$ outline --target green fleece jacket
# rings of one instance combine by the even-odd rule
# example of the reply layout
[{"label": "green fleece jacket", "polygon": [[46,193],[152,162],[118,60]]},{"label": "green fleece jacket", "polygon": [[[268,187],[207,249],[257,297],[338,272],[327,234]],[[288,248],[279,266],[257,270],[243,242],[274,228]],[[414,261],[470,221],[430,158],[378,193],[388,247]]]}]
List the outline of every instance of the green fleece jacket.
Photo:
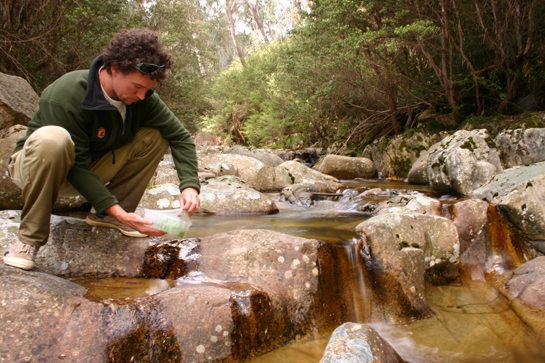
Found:
[{"label": "green fleece jacket", "polygon": [[100,181],[97,175],[90,171],[87,165],[109,152],[112,156],[112,162],[115,162],[115,149],[125,145],[132,141],[138,129],[142,127],[149,127],[159,130],[163,138],[168,140],[180,182],[180,191],[190,186],[200,191],[200,185],[197,172],[197,160],[195,146],[189,133],[182,124],[153,90],[149,90],[145,99],[127,106],[126,111],[125,128],[120,114],[116,108],[105,100],[98,77],[98,72],[103,63],[100,55],[94,61],[90,70],[74,71],[63,76],[46,88],[40,98],[38,108],[29,124],[26,136],[18,140],[14,153],[22,149],[25,141],[34,131],[43,126],[53,125],[65,128],[70,134],[75,146],[75,163],[68,173],[67,179],[76,190],[93,205],[98,213],[102,213],[108,208],[119,202]]}]

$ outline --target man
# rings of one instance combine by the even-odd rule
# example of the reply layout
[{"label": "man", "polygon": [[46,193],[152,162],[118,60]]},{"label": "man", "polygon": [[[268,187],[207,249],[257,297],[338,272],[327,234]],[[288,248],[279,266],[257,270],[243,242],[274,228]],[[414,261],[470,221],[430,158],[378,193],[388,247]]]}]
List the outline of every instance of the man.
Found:
[{"label": "man", "polygon": [[27,270],[34,268],[37,251],[48,241],[52,206],[58,196],[81,195],[94,206],[86,220],[89,225],[116,228],[124,234],[132,237],[159,236],[165,233],[149,226],[152,222],[134,213],[143,194],[160,161],[169,147],[180,179],[180,206],[191,215],[199,208],[199,185],[195,147],[188,131],[153,91],[158,82],[166,78],[165,72],[172,66],[171,58],[156,35],[148,29],[131,29],[116,34],[101,55],[95,59],[89,70],[71,72],[63,76],[45,89],[40,99],[38,108],[29,124],[26,136],[18,140],[9,165],[10,176],[21,189],[24,203],[17,241],[3,258],[6,264]]}]

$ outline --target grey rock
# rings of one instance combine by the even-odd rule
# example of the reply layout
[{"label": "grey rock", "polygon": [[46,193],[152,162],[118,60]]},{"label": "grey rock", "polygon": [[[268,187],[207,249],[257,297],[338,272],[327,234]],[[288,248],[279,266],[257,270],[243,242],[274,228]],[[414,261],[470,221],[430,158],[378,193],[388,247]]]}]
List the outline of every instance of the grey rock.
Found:
[{"label": "grey rock", "polygon": [[223,177],[212,178],[207,180],[207,184],[203,184],[200,195],[201,205],[199,211],[204,213],[221,214],[272,214],[278,212],[276,204],[266,195],[248,186],[244,180],[234,176],[221,176]]},{"label": "grey rock", "polygon": [[538,162],[545,161],[545,129],[541,128],[532,128],[528,129],[504,130],[496,137],[495,141],[500,153],[500,158],[503,164],[506,169],[521,165],[533,164]]},{"label": "grey rock", "polygon": [[366,324],[360,324],[348,322],[335,329],[319,363],[401,363],[405,362],[398,354],[392,346],[377,333],[375,329]]},{"label": "grey rock", "polygon": [[484,199],[490,203],[498,206],[502,213],[531,240],[545,240],[545,202],[543,199],[545,184],[545,162],[541,162],[531,166],[525,167],[519,167],[508,169],[502,174],[497,175],[489,184],[477,189],[472,192],[472,197],[477,198]]},{"label": "grey rock", "polygon": [[20,77],[0,73],[0,129],[6,128],[16,125],[27,125],[35,112],[39,101],[39,97],[26,80]]},{"label": "grey rock", "polygon": [[460,130],[453,135],[446,138],[441,141],[441,146],[428,156],[428,175],[430,186],[435,190],[441,193],[448,193],[453,191],[460,194],[465,195],[485,184],[489,182],[498,174],[502,172],[501,164],[495,148],[489,147],[490,138],[486,130],[476,130],[472,131]]},{"label": "grey rock", "polygon": [[224,151],[227,154],[235,154],[248,156],[259,160],[266,165],[274,167],[279,165],[285,161],[269,150],[259,149],[249,149],[243,146],[236,145]]}]

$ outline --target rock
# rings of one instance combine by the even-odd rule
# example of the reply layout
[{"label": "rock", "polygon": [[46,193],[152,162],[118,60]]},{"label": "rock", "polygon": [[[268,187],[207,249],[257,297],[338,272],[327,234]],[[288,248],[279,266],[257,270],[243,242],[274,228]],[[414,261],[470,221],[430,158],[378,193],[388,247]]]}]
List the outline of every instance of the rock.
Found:
[{"label": "rock", "polygon": [[419,132],[409,132],[392,137],[384,136],[377,139],[365,147],[362,157],[372,160],[378,172],[383,176],[396,175],[400,178],[405,178],[417,159],[432,145],[441,141],[447,135],[444,133],[429,135]]},{"label": "rock", "polygon": [[211,170],[213,166],[219,163],[223,163],[235,166],[238,170],[238,176],[247,181],[250,186],[262,192],[273,191],[279,191],[293,183],[286,169],[281,167],[271,167],[256,159],[248,156],[232,154],[215,154],[203,156],[199,158],[199,166],[205,169]]},{"label": "rock", "polygon": [[20,77],[0,73],[0,130],[9,127],[16,125],[27,125],[34,114],[38,105],[39,97],[26,80]]},{"label": "rock", "polygon": [[[16,125],[0,131],[0,209],[13,210],[19,210],[23,208],[23,203],[21,189],[13,183],[8,173],[8,166],[11,154],[14,149],[18,139],[26,135],[27,126]],[[52,211],[57,212],[83,209],[92,207],[82,196],[66,197],[60,196],[55,203]]]},{"label": "rock", "polygon": [[225,151],[225,154],[235,154],[247,156],[257,159],[262,162],[266,165],[273,167],[280,165],[284,160],[269,150],[257,149],[253,149],[251,150],[243,146],[235,145]]},{"label": "rock", "polygon": [[150,185],[157,186],[155,185],[170,184],[174,184],[176,185],[180,183],[175,166],[174,162],[168,159],[160,162],[155,173],[150,182]]},{"label": "rock", "polygon": [[299,183],[311,183],[320,182],[335,183],[339,183],[338,179],[334,177],[320,172],[316,170],[310,168],[296,161],[287,161],[278,166],[278,168],[283,168],[288,172],[291,179],[294,184]]},{"label": "rock", "polygon": [[509,299],[511,308],[516,312],[519,317],[535,331],[542,344],[545,343],[545,338],[544,334],[545,330],[545,256],[541,256],[533,259],[515,270],[512,276],[499,290]]},{"label": "rock", "polygon": [[452,221],[446,218],[419,214],[408,214],[388,213],[370,218],[357,226],[356,231],[362,238],[361,252],[366,256],[368,268],[372,277],[378,297],[384,305],[385,312],[387,319],[395,321],[403,321],[428,316],[429,310],[424,293],[424,271],[433,284],[443,284],[451,282],[456,279],[458,275],[459,243],[457,231]]},{"label": "rock", "polygon": [[342,285],[350,281],[341,283],[338,279],[348,266],[346,261],[339,255],[341,251],[330,244],[311,239],[307,239],[264,230],[239,230],[215,235],[200,239],[198,265],[198,270],[211,279],[245,282],[264,290],[271,296],[275,296],[280,299],[285,310],[294,334],[304,335],[313,331],[325,331],[338,325],[351,314],[346,309],[347,300]]},{"label": "rock", "polygon": [[139,206],[143,208],[152,209],[176,209],[180,208],[180,201],[179,201],[181,193],[178,184],[163,184],[161,185],[155,185],[147,189],[141,199]]},{"label": "rock", "polygon": [[376,176],[377,171],[373,163],[370,159],[364,158],[350,157],[330,154],[326,156],[319,166],[318,170],[323,173],[327,174],[339,179],[370,178]]},{"label": "rock", "polygon": [[441,147],[441,143],[436,143],[427,150],[423,152],[420,156],[413,164],[411,168],[408,173],[408,181],[410,184],[423,185],[429,185],[428,168],[428,160],[429,156]]},{"label": "rock", "polygon": [[[107,356],[105,351],[106,341],[103,330],[104,321],[99,325],[96,318],[92,319],[92,315],[83,313],[83,311],[92,312],[100,315],[103,306],[84,299],[86,289],[76,284],[48,274],[32,271],[25,271],[0,264],[0,299],[3,303],[0,324],[0,341],[2,341],[2,359],[9,362],[40,361],[54,362],[64,359],[74,362],[107,362]],[[84,315],[80,321],[78,314]]]},{"label": "rock", "polygon": [[207,184],[202,185],[200,197],[201,201],[200,212],[216,214],[237,214],[241,213],[248,214],[270,214],[277,213],[278,209],[275,203],[266,195],[254,189],[249,187],[245,181],[235,176],[225,176],[209,179],[207,179]]},{"label": "rock", "polygon": [[421,195],[403,195],[392,198],[387,201],[379,203],[374,211],[377,214],[397,213],[416,214],[425,214],[435,216],[442,216],[442,203],[438,200]]},{"label": "rock", "polygon": [[[86,224],[84,220],[75,218],[52,215],[51,222],[51,233],[47,244],[39,250],[36,261],[39,271],[59,276],[85,275],[94,276],[137,276],[144,263],[146,251],[149,244],[149,238],[133,238],[124,236],[115,229],[103,227],[93,227]],[[14,238],[7,243],[0,244],[0,254],[4,254],[15,240]]]},{"label": "rock", "polygon": [[441,193],[448,193],[453,191],[459,194],[468,195],[470,192],[491,181],[497,174],[502,172],[502,167],[494,145],[492,148],[487,144],[492,141],[486,130],[476,130],[472,131],[460,130],[453,135],[446,138],[441,141],[441,146],[434,152],[429,154],[428,161],[428,174],[430,186],[435,190]]},{"label": "rock", "polygon": [[497,175],[490,183],[473,191],[471,195],[475,198],[485,199],[490,203],[498,206],[501,212],[518,228],[531,240],[545,240],[545,204],[543,200],[545,184],[545,162],[541,162],[528,167],[520,167],[508,169],[502,174]]},{"label": "rock", "polygon": [[392,346],[377,333],[375,329],[366,324],[360,324],[348,322],[335,329],[319,363],[357,363],[400,363],[405,362],[398,354]]},{"label": "rock", "polygon": [[493,250],[489,242],[491,238],[489,231],[490,222],[488,216],[489,204],[484,201],[475,199],[471,199],[453,204],[453,222],[457,229],[460,242],[460,265],[467,270],[470,280],[475,281],[486,281],[485,274],[487,267],[487,263],[489,252]]},{"label": "rock", "polygon": [[8,165],[17,140],[26,135],[27,127],[18,125],[7,128],[0,131],[0,209],[22,209],[23,202],[20,188],[13,183],[8,173]]},{"label": "rock", "polygon": [[513,130],[507,129],[503,131],[496,137],[495,142],[497,144],[500,154],[499,156],[503,164],[506,169],[521,165],[534,164],[538,162],[545,161],[545,129],[541,128],[532,128],[528,129],[517,129]]},{"label": "rock", "polygon": [[342,186],[342,184],[334,182],[317,181],[313,183],[309,182],[303,183],[298,183],[283,189],[281,194],[288,202],[306,206],[311,206],[317,198],[314,193],[336,193]]}]

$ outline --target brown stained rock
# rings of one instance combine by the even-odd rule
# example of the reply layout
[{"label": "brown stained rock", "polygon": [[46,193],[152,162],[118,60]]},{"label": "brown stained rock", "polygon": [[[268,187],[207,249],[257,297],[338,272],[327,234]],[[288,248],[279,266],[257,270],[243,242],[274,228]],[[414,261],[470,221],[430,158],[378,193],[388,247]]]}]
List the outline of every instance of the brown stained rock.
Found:
[{"label": "brown stained rock", "polygon": [[377,171],[372,161],[368,158],[356,157],[350,157],[330,154],[325,157],[319,167],[320,172],[334,177],[338,179],[370,178],[376,176]]},{"label": "brown stained rock", "polygon": [[209,283],[200,285],[183,284],[155,296],[155,300],[160,304],[172,323],[184,362],[236,362],[257,353],[261,353],[276,348],[294,337],[280,301],[276,298],[268,296],[264,291],[247,284],[214,284]]},{"label": "brown stained rock", "polygon": [[365,324],[360,324],[348,322],[340,326],[334,331],[321,359],[320,363],[362,362],[371,363],[401,363],[405,362],[398,354],[392,346],[385,340],[371,327]]},{"label": "brown stained rock", "polygon": [[387,213],[374,217],[358,225],[356,229],[362,240],[361,250],[366,257],[369,271],[374,288],[374,293],[385,307],[385,316],[387,320],[398,321],[404,321],[427,316],[429,311],[423,292],[424,271],[432,283],[438,284],[452,282],[458,275],[459,244],[457,231],[452,221],[442,217],[414,214]]},{"label": "brown stained rock", "polygon": [[489,205],[486,201],[471,199],[453,204],[452,211],[454,216],[453,221],[457,229],[460,240],[460,264],[466,272],[470,280],[477,281],[485,281],[486,262],[492,249],[488,241],[490,237],[488,213]]},{"label": "brown stained rock", "polygon": [[222,280],[242,280],[266,290],[270,296],[278,296],[287,310],[287,313],[296,334],[304,335],[315,329],[319,331],[331,329],[348,317],[347,306],[340,280],[340,270],[347,267],[338,256],[338,251],[331,245],[315,240],[291,236],[276,232],[263,230],[242,230],[219,234],[201,239],[201,250],[202,256],[198,261],[200,271],[210,278]]}]

